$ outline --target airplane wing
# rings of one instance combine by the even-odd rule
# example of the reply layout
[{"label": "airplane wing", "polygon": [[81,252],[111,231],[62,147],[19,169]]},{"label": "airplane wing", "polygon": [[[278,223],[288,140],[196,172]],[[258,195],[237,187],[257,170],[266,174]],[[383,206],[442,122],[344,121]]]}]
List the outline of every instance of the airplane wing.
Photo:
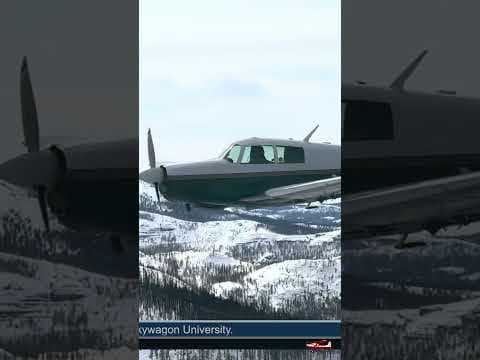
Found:
[{"label": "airplane wing", "polygon": [[342,237],[349,238],[355,234],[362,233],[372,235],[399,233],[405,234],[426,229],[433,233],[446,226],[457,224],[462,225],[480,219],[480,171],[448,177],[362,193],[342,197]]},{"label": "airplane wing", "polygon": [[331,178],[314,181],[273,188],[268,190],[263,194],[259,196],[249,197],[241,200],[242,202],[254,204],[263,202],[272,203],[286,203],[311,202],[330,198],[339,197],[341,194],[341,177],[333,177]]}]

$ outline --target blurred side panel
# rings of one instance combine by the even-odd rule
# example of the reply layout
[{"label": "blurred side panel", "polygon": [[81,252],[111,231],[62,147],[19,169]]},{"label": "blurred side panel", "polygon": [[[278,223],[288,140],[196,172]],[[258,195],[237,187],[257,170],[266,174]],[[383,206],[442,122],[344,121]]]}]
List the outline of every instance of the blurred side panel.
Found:
[{"label": "blurred side panel", "polygon": [[138,303],[137,299],[138,265],[138,2],[94,1],[68,2],[49,0],[40,2],[22,1],[3,3],[0,7],[0,42],[3,46],[0,61],[0,329],[1,339],[0,354],[7,359],[71,358],[94,359],[103,358],[128,359],[138,357]]},{"label": "blurred side panel", "polygon": [[479,330],[480,298],[478,294],[480,269],[480,151],[478,136],[480,128],[480,89],[478,75],[479,51],[473,46],[478,28],[478,5],[473,3],[426,1],[385,2],[374,0],[359,2],[344,0],[342,6],[342,311],[343,336],[342,357],[348,359],[416,359],[431,358],[454,359],[474,359],[480,356]]}]

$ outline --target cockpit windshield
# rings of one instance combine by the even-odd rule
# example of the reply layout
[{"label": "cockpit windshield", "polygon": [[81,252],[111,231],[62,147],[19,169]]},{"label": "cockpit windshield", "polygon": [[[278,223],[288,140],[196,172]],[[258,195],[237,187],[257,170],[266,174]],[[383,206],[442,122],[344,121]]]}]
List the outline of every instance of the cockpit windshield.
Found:
[{"label": "cockpit windshield", "polygon": [[221,155],[221,158],[235,164],[298,164],[305,163],[305,157],[304,150],[301,146],[267,145],[243,145],[233,144]]},{"label": "cockpit windshield", "polygon": [[274,147],[271,145],[266,145],[252,146],[246,145],[244,149],[241,161],[242,164],[268,164],[275,163],[275,158]]},{"label": "cockpit windshield", "polygon": [[224,153],[223,158],[224,159],[233,163],[237,163],[239,159],[241,147],[240,145],[233,145]]}]

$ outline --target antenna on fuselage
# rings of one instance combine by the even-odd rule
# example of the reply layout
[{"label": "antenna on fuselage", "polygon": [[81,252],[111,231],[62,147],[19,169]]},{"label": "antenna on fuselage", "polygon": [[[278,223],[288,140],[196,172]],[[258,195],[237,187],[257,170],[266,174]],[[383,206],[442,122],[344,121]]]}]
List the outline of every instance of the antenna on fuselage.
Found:
[{"label": "antenna on fuselage", "polygon": [[406,81],[416,69],[425,56],[428,52],[428,51],[429,50],[425,49],[408,65],[392,83],[389,88],[400,91],[403,91],[404,87],[404,85]]},{"label": "antenna on fuselage", "polygon": [[318,124],[303,140],[303,141],[308,143],[311,137],[318,128],[319,126]]}]

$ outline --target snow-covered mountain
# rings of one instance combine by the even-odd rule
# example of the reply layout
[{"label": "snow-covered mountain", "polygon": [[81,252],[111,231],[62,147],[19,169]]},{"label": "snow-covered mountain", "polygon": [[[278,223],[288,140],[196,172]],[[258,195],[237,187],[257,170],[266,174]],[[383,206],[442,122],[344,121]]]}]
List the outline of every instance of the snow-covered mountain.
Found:
[{"label": "snow-covered mountain", "polygon": [[[330,319],[338,314],[340,294],[340,199],[323,204],[314,209],[307,209],[303,206],[293,206],[248,210],[235,208],[222,210],[215,209],[193,208],[191,212],[186,211],[184,204],[164,201],[157,205],[153,189],[148,184],[140,183],[140,211],[139,215],[140,247],[140,266],[150,276],[174,282],[177,286],[208,291],[214,298],[235,300],[243,304],[267,307],[269,311],[289,312],[301,318],[317,318],[321,308],[325,307]],[[147,315],[141,311],[141,316],[146,319]],[[172,315],[164,314],[167,318]]]}]

